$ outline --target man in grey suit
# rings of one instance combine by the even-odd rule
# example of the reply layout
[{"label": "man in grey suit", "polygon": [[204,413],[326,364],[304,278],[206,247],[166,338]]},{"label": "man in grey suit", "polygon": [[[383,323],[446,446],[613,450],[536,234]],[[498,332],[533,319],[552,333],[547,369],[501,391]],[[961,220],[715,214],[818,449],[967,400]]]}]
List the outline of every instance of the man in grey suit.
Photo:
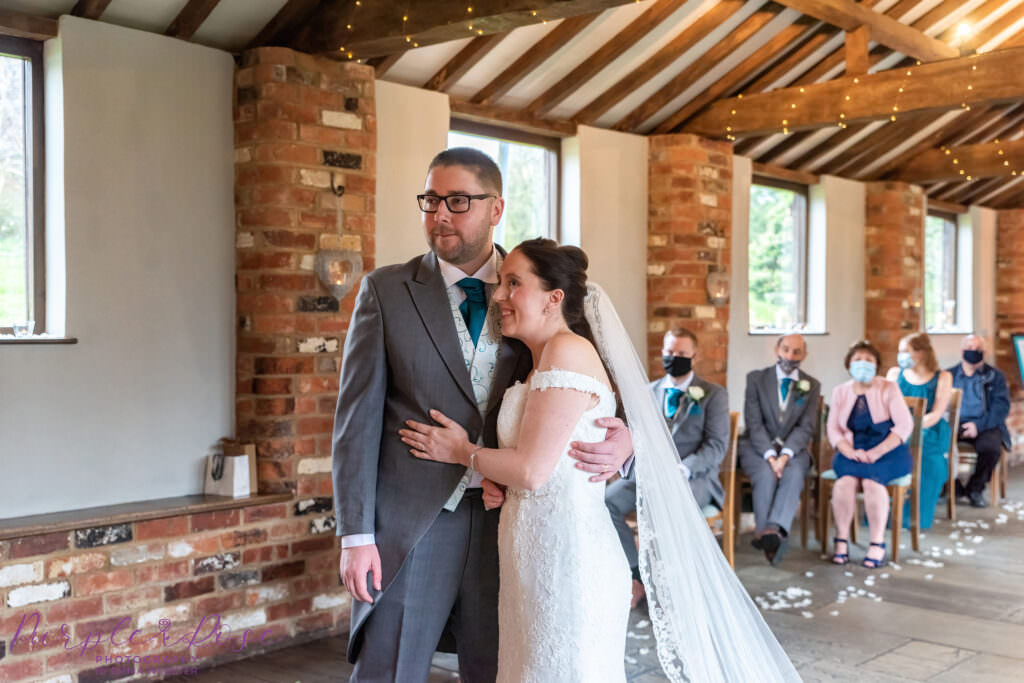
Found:
[{"label": "man in grey suit", "polygon": [[763,551],[770,564],[778,565],[788,547],[788,533],[798,505],[806,474],[811,462],[809,449],[817,423],[820,391],[820,382],[798,369],[807,352],[805,339],[797,333],[780,337],[776,343],[777,362],[768,368],[752,371],[747,376],[744,413],[745,433],[738,443],[738,452],[742,468],[751,479],[756,528],[753,546]]},{"label": "man in grey suit", "polygon": [[[719,469],[727,448],[730,434],[730,422],[727,393],[724,388],[696,376],[692,368],[698,349],[696,334],[684,328],[675,328],[664,335],[662,358],[666,375],[650,384],[653,400],[658,404],[668,424],[680,458],[680,467],[687,476],[696,502],[702,509],[710,505],[721,507],[724,501],[724,492],[719,479]],[[643,598],[644,591],[639,572],[639,558],[633,532],[626,520],[626,515],[636,509],[636,483],[632,472],[607,487],[605,500],[633,573],[633,607]]]},{"label": "man in grey suit", "polygon": [[[397,433],[409,419],[430,424],[429,410],[438,409],[463,426],[479,444],[496,448],[496,421],[505,389],[528,374],[533,364],[528,349],[518,341],[501,337],[497,312],[488,302],[497,286],[503,251],[491,242],[494,228],[504,210],[500,171],[491,158],[473,149],[457,148],[438,153],[428,171],[424,194],[417,196],[430,252],[401,265],[383,267],[366,276],[361,284],[345,345],[333,439],[333,480],[337,534],[343,538],[339,572],[353,599],[348,656],[355,665],[351,681],[425,681],[441,637],[454,637],[462,681],[473,683],[495,680],[497,664],[498,511],[484,508],[482,487],[500,498],[501,490],[469,469],[415,458]],[[598,422],[609,429],[605,443],[573,445],[578,468],[594,473],[592,480],[603,481],[614,475],[633,449],[623,423],[615,418]]]}]

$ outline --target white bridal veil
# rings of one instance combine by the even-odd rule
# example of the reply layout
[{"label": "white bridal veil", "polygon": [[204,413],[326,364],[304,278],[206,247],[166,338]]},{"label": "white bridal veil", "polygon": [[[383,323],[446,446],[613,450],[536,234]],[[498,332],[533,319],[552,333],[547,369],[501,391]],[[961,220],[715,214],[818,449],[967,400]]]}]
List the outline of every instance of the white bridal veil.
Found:
[{"label": "white bridal veil", "polygon": [[798,674],[725,558],[699,509],[679,466],[673,439],[650,394],[643,366],[611,301],[598,285],[589,284],[584,310],[601,356],[617,385],[634,444],[637,496],[640,570],[645,587],[662,667],[673,682],[732,683],[800,681]]}]

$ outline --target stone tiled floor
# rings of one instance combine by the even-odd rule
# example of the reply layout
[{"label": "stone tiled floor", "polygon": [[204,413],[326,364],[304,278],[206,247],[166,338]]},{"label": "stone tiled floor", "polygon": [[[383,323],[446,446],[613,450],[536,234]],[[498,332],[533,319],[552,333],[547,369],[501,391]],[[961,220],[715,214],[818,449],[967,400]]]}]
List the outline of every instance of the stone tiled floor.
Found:
[{"label": "stone tiled floor", "polygon": [[[1010,499],[999,509],[960,508],[957,527],[942,518],[923,536],[919,553],[912,552],[907,534],[901,562],[873,572],[856,564],[840,568],[825,563],[813,534],[808,551],[794,547],[779,568],[770,567],[749,545],[749,535],[741,536],[737,556],[737,573],[754,598],[760,598],[765,617],[805,681],[868,681],[886,683],[929,680],[938,683],[992,683],[1024,679],[1024,466],[1011,470]],[[334,637],[221,666],[181,680],[196,683],[322,683],[346,680],[351,667],[344,661],[344,642]],[[626,649],[626,669],[631,683],[666,681],[659,665],[648,615],[642,610],[633,611]],[[437,656],[430,682],[457,680],[455,657]],[[850,553],[858,562],[866,547],[866,529]],[[789,588],[792,597],[779,599]],[[809,598],[809,605],[792,606]]]}]

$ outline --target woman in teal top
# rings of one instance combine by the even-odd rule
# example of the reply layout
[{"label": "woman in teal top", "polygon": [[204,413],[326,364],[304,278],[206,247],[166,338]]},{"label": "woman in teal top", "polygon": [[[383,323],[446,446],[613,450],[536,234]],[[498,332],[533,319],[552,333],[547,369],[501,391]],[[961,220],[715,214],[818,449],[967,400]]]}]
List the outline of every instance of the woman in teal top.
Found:
[{"label": "woman in teal top", "polygon": [[[952,379],[950,373],[940,369],[928,335],[922,332],[909,335],[900,340],[898,351],[898,367],[891,368],[887,378],[897,382],[904,396],[925,398],[926,412],[923,418],[923,435],[920,490],[920,525],[923,530],[931,527],[939,495],[948,477],[948,467],[947,454],[951,438],[950,426],[945,416],[952,391]],[[909,499],[903,513],[904,526],[909,528],[911,521]]]}]

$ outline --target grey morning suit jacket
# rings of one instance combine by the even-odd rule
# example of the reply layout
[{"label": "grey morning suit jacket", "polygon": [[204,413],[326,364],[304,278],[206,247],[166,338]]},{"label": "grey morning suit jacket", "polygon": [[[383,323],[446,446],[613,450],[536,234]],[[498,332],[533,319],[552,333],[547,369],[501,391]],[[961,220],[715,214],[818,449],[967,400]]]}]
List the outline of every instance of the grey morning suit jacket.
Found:
[{"label": "grey morning suit jacket", "polygon": [[[669,421],[669,428],[682,463],[691,470],[690,487],[698,501],[705,497],[702,493],[710,494],[710,498],[720,507],[724,501],[724,492],[719,477],[719,472],[728,444],[730,432],[730,417],[726,390],[719,385],[707,381],[695,375],[689,387],[701,387],[706,395],[695,405],[686,392],[674,419]],[[661,379],[651,383],[650,388],[660,410],[664,416],[664,391],[659,389]]]},{"label": "grey morning suit jacket", "polygon": [[[526,347],[516,340],[502,339],[488,408],[484,420],[478,410],[436,255],[428,253],[404,264],[379,268],[362,279],[345,344],[333,436],[333,476],[336,535],[373,533],[381,557],[382,585],[385,592],[409,553],[437,517],[465,471],[465,467],[416,459],[397,434],[408,418],[432,425],[428,411],[436,408],[465,428],[471,441],[483,433],[486,446],[496,447],[496,419],[505,388],[527,376],[533,362]],[[370,604],[353,600],[353,637],[373,608]]]},{"label": "grey morning suit jacket", "polygon": [[774,365],[767,368],[750,372],[747,377],[744,409],[745,433],[740,442],[740,448],[752,447],[755,453],[761,456],[772,447],[773,439],[779,438],[783,443],[783,448],[790,448],[796,457],[809,448],[815,430],[820,392],[820,381],[799,370],[799,381],[808,381],[811,389],[804,395],[800,395],[795,385],[790,388],[784,413],[779,406],[778,378]]}]

